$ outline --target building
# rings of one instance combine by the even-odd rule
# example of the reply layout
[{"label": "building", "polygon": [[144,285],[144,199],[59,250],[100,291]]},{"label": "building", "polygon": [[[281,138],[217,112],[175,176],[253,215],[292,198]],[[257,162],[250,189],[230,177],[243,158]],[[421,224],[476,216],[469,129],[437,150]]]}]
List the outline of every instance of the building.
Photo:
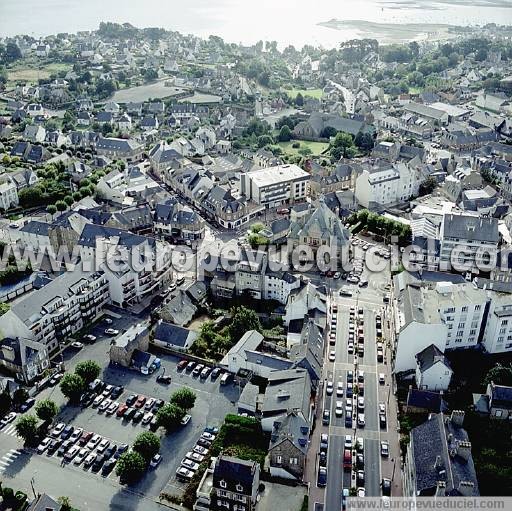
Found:
[{"label": "building", "polygon": [[463,270],[478,273],[496,261],[497,251],[499,240],[498,220],[494,218],[484,218],[466,215],[444,214],[440,229],[440,261],[441,269],[448,269],[452,266],[457,265]]},{"label": "building", "polygon": [[260,467],[257,462],[250,460],[243,460],[225,455],[221,455],[212,459],[211,465],[204,473],[196,494],[197,499],[193,509],[199,511],[254,511],[257,507],[257,501],[260,479]]},{"label": "building", "polygon": [[8,372],[13,374],[18,381],[28,384],[41,375],[49,368],[50,364],[47,347],[43,344],[29,339],[21,338],[12,339],[5,337],[0,343],[0,367],[2,367]]},{"label": "building", "polygon": [[416,355],[416,360],[417,364],[416,371],[416,384],[418,389],[438,391],[441,390],[448,390],[453,372],[447,359],[442,351],[437,348],[433,343]]},{"label": "building", "polygon": [[483,340],[483,345],[488,353],[500,353],[507,352],[512,350],[512,301],[509,294],[501,296],[494,296],[493,300],[490,302],[485,330]]},{"label": "building", "polygon": [[96,151],[98,155],[106,156],[112,159],[121,159],[127,162],[135,162],[141,159],[144,147],[139,143],[132,139],[106,138],[98,138],[96,145]]},{"label": "building", "polygon": [[339,217],[327,207],[325,201],[321,199],[317,208],[313,210],[310,208],[310,214],[306,216],[302,216],[295,221],[292,218],[289,233],[287,237],[288,249],[289,255],[298,247],[309,247],[310,253],[303,251],[300,256],[300,261],[306,263],[320,260],[328,264],[334,265],[338,268],[343,261],[343,259],[348,260],[348,250],[350,234]]},{"label": "building", "polygon": [[376,166],[364,168],[362,173],[357,177],[356,182],[355,195],[360,205],[366,208],[375,208],[381,206],[388,206],[407,201],[413,197],[417,196],[422,179],[422,174],[414,167],[402,163],[388,164],[390,163],[379,162]]},{"label": "building", "polygon": [[304,473],[309,442],[309,435],[310,429],[308,421],[299,413],[293,410],[280,420],[276,420],[273,425],[269,447],[268,456],[271,476],[290,480],[302,481]]},{"label": "building", "polygon": [[270,208],[305,200],[308,194],[310,174],[300,168],[296,165],[281,165],[279,166],[266,168],[241,174],[240,179],[240,190],[248,199],[266,207]]},{"label": "building", "polygon": [[198,335],[196,332],[173,324],[168,323],[160,319],[154,331],[153,342],[155,345],[168,348],[179,351],[186,351],[191,347]]},{"label": "building", "polygon": [[71,335],[77,332],[100,316],[104,307],[110,300],[108,282],[104,274],[100,272],[93,273],[75,270],[64,273],[40,289],[34,291],[18,301],[12,304],[10,310],[0,317],[0,329],[5,337],[13,339],[24,339],[41,343],[50,353],[57,350],[61,341],[67,341]]},{"label": "building", "polygon": [[491,418],[504,420],[505,419],[512,419],[512,387],[508,386],[496,385],[493,381],[487,385],[486,394],[473,394],[474,410],[480,414],[487,415]]},{"label": "building", "polygon": [[426,497],[431,496],[454,497],[461,496],[468,497],[479,496],[479,491],[475,468],[471,453],[471,445],[467,433],[463,428],[464,411],[453,411],[450,416],[446,416],[442,413],[432,414],[426,422],[411,431],[403,473],[404,497]]},{"label": "building", "polygon": [[198,213],[194,211],[188,206],[182,204],[173,198],[164,203],[156,205],[153,219],[155,232],[171,239],[186,242],[190,242],[203,239],[205,230],[205,223]]},{"label": "building", "polygon": [[134,356],[138,350],[138,352],[147,352],[149,345],[149,333],[148,324],[144,323],[141,323],[131,326],[111,343],[109,352],[110,362],[125,367],[130,367],[133,362]]},{"label": "building", "polygon": [[10,180],[6,180],[0,183],[0,210],[6,211],[11,208],[19,206],[19,201],[17,188],[14,182]]}]

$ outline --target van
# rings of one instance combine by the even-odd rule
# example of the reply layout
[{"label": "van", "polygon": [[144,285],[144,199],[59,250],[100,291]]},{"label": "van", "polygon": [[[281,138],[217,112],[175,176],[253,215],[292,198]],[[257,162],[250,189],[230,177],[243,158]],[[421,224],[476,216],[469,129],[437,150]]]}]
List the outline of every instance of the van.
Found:
[{"label": "van", "polygon": [[222,377],[221,376],[220,384],[222,385],[226,385],[231,379],[231,374],[229,373],[224,373]]},{"label": "van", "polygon": [[343,462],[343,466],[344,470],[349,471],[351,470],[352,466],[352,454],[350,449],[345,449],[344,451]]}]

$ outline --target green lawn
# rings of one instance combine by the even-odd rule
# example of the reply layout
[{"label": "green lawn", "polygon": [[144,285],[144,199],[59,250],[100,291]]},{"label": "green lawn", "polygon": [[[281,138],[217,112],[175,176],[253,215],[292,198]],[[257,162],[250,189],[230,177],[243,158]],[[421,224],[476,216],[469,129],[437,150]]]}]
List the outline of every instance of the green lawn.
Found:
[{"label": "green lawn", "polygon": [[[283,152],[292,155],[300,155],[299,150],[302,148],[308,148],[312,151],[312,155],[317,156],[321,154],[328,146],[330,144],[322,142],[304,141],[293,140],[289,142],[279,142],[279,146],[282,148]],[[292,145],[297,142],[301,144],[299,148],[293,148]]]},{"label": "green lawn", "polygon": [[319,99],[321,98],[323,93],[322,89],[316,88],[318,89],[299,89],[294,88],[290,89],[285,89],[287,94],[290,98],[295,99],[298,93],[299,93],[303,96],[307,96]]},{"label": "green lawn", "polygon": [[31,83],[37,83],[38,79],[48,79],[51,74],[55,74],[61,71],[68,71],[73,67],[69,64],[63,63],[58,63],[42,64],[39,66],[36,64],[21,63],[13,67],[7,69],[8,77],[8,81],[12,85],[19,81]]}]

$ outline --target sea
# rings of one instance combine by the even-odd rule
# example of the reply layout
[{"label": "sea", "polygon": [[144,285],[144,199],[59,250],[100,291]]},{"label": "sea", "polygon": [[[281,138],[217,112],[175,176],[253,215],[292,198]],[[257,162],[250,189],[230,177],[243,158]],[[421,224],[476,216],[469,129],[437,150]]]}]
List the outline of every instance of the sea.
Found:
[{"label": "sea", "polygon": [[101,21],[128,22],[138,27],[159,27],[204,37],[214,34],[222,37],[225,41],[250,45],[260,40],[277,42],[281,49],[289,44],[299,47],[307,44],[329,48],[336,47],[340,42],[363,36],[354,27],[340,30],[317,25],[332,19],[343,20],[360,20],[383,23],[445,23],[455,25],[512,24],[512,0],[184,0],[0,0],[0,38],[20,34],[29,34],[36,37],[63,32],[73,33],[79,31],[96,29]]}]

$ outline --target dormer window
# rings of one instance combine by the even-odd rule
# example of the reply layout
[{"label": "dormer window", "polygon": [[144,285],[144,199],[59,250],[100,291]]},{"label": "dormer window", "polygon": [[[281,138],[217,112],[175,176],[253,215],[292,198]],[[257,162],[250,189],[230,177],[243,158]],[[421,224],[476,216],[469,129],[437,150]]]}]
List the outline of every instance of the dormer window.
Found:
[{"label": "dormer window", "polygon": [[239,484],[237,484],[236,487],[237,492],[242,492],[243,490],[243,486]]},{"label": "dormer window", "polygon": [[221,488],[227,488],[227,483],[223,480],[222,479],[219,483]]}]

